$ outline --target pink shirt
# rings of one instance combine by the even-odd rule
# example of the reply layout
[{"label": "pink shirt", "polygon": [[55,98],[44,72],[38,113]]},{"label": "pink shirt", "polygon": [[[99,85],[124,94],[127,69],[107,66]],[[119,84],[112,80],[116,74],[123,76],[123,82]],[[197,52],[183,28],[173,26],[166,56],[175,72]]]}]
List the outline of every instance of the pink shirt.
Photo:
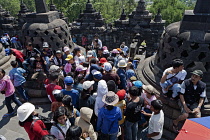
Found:
[{"label": "pink shirt", "polygon": [[10,81],[10,77],[7,75],[5,75],[0,81],[0,91],[4,91],[5,89],[5,97],[8,97],[14,94],[15,90],[14,86],[11,80]]},{"label": "pink shirt", "polygon": [[66,63],[64,69],[65,72],[67,73],[71,72],[72,65],[70,64],[72,63]]},{"label": "pink shirt", "polygon": [[146,105],[146,108],[150,109],[151,103],[153,100],[156,100],[156,96],[155,95],[151,96],[150,100],[149,97],[148,99],[145,92],[143,91],[141,95],[142,98],[146,100],[149,104],[150,105]]}]

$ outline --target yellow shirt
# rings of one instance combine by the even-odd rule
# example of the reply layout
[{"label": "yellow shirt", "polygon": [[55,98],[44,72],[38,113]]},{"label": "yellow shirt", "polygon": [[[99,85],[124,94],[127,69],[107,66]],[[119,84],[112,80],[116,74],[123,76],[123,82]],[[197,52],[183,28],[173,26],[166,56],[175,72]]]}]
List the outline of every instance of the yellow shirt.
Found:
[{"label": "yellow shirt", "polygon": [[123,124],[125,120],[125,117],[123,113],[125,108],[126,108],[126,104],[125,100],[123,100],[119,101],[116,105],[115,103],[115,106],[120,108],[122,113],[122,120],[119,121],[119,125]]}]

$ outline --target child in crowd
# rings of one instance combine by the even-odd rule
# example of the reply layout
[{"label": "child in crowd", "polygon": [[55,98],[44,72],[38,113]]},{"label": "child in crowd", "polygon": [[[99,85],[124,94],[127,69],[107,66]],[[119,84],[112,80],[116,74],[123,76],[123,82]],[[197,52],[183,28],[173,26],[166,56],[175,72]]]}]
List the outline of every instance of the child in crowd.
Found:
[{"label": "child in crowd", "polygon": [[11,65],[13,68],[9,73],[10,79],[13,83],[14,87],[16,88],[18,92],[21,96],[23,98],[24,102],[27,102],[29,99],[29,97],[27,93],[26,92],[26,91],[23,86],[25,85],[23,84],[27,81],[26,80],[23,75],[27,72],[24,69],[20,68],[18,68],[18,62],[16,61],[11,61]]},{"label": "child in crowd", "polygon": [[43,45],[42,55],[41,55],[43,60],[44,60],[45,63],[49,68],[50,62],[53,58],[54,54],[53,56],[53,51],[49,48],[49,44],[46,42],[44,42]]},{"label": "child in crowd", "polygon": [[64,57],[65,60],[68,56],[69,54],[70,56],[70,48],[67,46],[66,45],[63,49],[64,53],[63,57]]},{"label": "child in crowd", "polygon": [[15,112],[11,105],[11,101],[12,101],[18,106],[22,105],[22,104],[16,97],[15,92],[14,94],[15,90],[15,89],[10,78],[3,69],[0,68],[0,89],[1,93],[5,94],[5,103],[8,111],[9,112],[5,114],[4,113],[3,118],[14,115]]},{"label": "child in crowd", "polygon": [[121,128],[121,136],[119,136],[119,140],[124,140],[124,127],[125,115],[124,117],[123,113],[126,108],[126,101],[124,100],[125,98],[126,92],[123,88],[123,90],[119,90],[116,94],[117,94],[119,98],[119,102],[116,104],[114,105],[120,108],[122,113],[122,120],[119,121],[119,124]]},{"label": "child in crowd", "polygon": [[151,106],[150,108],[152,112],[152,114],[147,113],[144,111],[142,111],[143,114],[147,116],[151,116],[149,122],[149,126],[143,130],[142,130],[141,134],[142,140],[154,140],[161,139],[163,131],[164,119],[164,114],[162,110],[163,106],[162,102],[159,100],[154,100],[151,102]]},{"label": "child in crowd", "polygon": [[76,90],[72,88],[74,81],[72,77],[71,76],[67,76],[66,78],[65,76],[64,82],[66,86],[66,88],[64,89],[62,89],[63,94],[66,95],[70,95],[72,98],[72,103],[74,107],[78,109],[79,107],[79,94],[78,90]]},{"label": "child in crowd", "polygon": [[49,77],[51,82],[51,83],[46,86],[46,90],[48,97],[51,102],[55,102],[56,100],[52,92],[52,91],[56,89],[61,90],[62,88],[62,87],[57,85],[58,78],[58,74],[56,73],[52,73],[52,75],[51,73]]},{"label": "child in crowd", "polygon": [[72,70],[72,65],[74,62],[73,56],[72,55],[68,55],[66,59],[65,59],[67,62],[64,67],[64,70],[67,75],[68,75],[68,72],[69,74]]},{"label": "child in crowd", "polygon": [[70,121],[69,123],[68,115],[69,117],[68,110],[64,107],[62,106],[60,107],[54,112],[53,117],[54,124],[51,128],[50,133],[55,136],[58,140],[65,140],[67,130],[68,130],[71,125]]},{"label": "child in crowd", "polygon": [[69,95],[65,95],[62,100],[62,102],[67,110],[68,110],[69,116],[69,118],[68,116],[70,123],[71,121],[71,125],[74,125],[76,117],[79,117],[80,116],[80,112],[73,106],[72,101],[72,97]]},{"label": "child in crowd", "polygon": [[78,90],[79,94],[83,91],[83,87],[84,77],[83,75],[77,75],[79,76],[75,77],[74,85],[73,88],[77,90]]},{"label": "child in crowd", "polygon": [[85,76],[86,74],[87,67],[83,67],[82,65],[78,65],[76,68],[75,77],[80,76]]},{"label": "child in crowd", "polygon": [[134,76],[132,76],[132,78],[131,76],[129,80],[127,80],[127,90],[128,92],[129,88],[133,86],[133,82],[137,80],[138,79]]},{"label": "child in crowd", "polygon": [[[145,101],[144,104],[145,105],[143,110],[147,113],[152,113],[151,109],[150,111],[151,103],[152,101],[157,99],[156,98],[154,91],[154,88],[150,85],[143,85],[143,91],[141,95],[141,96],[144,100]],[[139,124],[141,124],[143,128],[144,128],[144,127],[147,123],[149,121],[149,117],[145,116],[146,115],[141,114],[142,116],[141,120]]]},{"label": "child in crowd", "polygon": [[55,112],[55,110],[61,106],[65,106],[64,105],[62,102],[63,96],[63,92],[62,94],[61,90],[56,90],[58,89],[54,90],[53,89],[53,94],[56,100],[55,102],[52,102],[51,107],[51,111],[54,112]]},{"label": "child in crowd", "polygon": [[52,61],[52,65],[60,66],[58,67],[62,70],[64,70],[65,61],[63,57],[62,53],[59,49],[58,51],[57,49],[56,54],[53,59]]}]

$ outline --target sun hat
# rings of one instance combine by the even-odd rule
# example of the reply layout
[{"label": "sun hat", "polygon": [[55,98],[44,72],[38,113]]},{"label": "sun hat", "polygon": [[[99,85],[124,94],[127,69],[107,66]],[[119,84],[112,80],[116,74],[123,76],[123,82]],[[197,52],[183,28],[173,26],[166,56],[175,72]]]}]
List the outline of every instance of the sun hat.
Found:
[{"label": "sun hat", "polygon": [[64,81],[65,85],[68,85],[66,86],[71,85],[75,82],[74,81],[73,78],[70,76],[66,76],[68,77],[65,77]]},{"label": "sun hat", "polygon": [[52,93],[53,95],[62,93],[62,91],[57,89],[53,90]]},{"label": "sun hat", "polygon": [[117,54],[120,52],[116,49],[114,49],[113,48],[112,53]]},{"label": "sun hat", "polygon": [[109,54],[109,51],[108,50],[104,50],[103,53],[104,54]]},{"label": "sun hat", "polygon": [[70,51],[70,48],[67,46],[66,46],[63,48],[64,52]]},{"label": "sun hat", "polygon": [[150,85],[143,85],[142,87],[144,90],[150,94],[154,93],[154,87]]},{"label": "sun hat", "polygon": [[59,72],[60,70],[59,66],[53,65],[51,65],[49,71],[50,73]]},{"label": "sun hat", "polygon": [[103,57],[103,58],[100,59],[99,63],[103,64],[108,61],[107,60],[107,59]]},{"label": "sun hat", "polygon": [[118,95],[113,92],[114,91],[109,91],[108,93],[103,96],[102,100],[105,104],[110,105],[116,105],[114,104],[118,103],[119,99]]},{"label": "sun hat", "polygon": [[191,73],[200,77],[203,77],[203,72],[200,70],[195,70],[192,72]]},{"label": "sun hat", "polygon": [[120,90],[116,93],[121,101],[122,100],[125,98],[126,92],[123,88],[122,90]]},{"label": "sun hat", "polygon": [[61,50],[57,50],[56,53],[57,54],[61,54],[62,53]]},{"label": "sun hat", "polygon": [[142,88],[143,83],[140,81],[135,81],[133,82],[134,86],[136,86],[138,88]]},{"label": "sun hat", "polygon": [[103,48],[102,46],[103,50],[108,50],[107,46],[103,46]]},{"label": "sun hat", "polygon": [[125,60],[121,60],[119,61],[117,66],[120,67],[126,67],[127,66],[127,62],[126,64]]},{"label": "sun hat", "polygon": [[78,65],[76,68],[76,71],[80,71],[78,72],[82,71],[87,70],[87,67],[83,67],[82,65]]},{"label": "sun hat", "polygon": [[79,63],[83,63],[87,61],[85,61],[85,56],[83,55],[82,54],[79,58]]},{"label": "sun hat", "polygon": [[87,90],[96,82],[92,81],[85,81],[83,84],[83,89]]},{"label": "sun hat", "polygon": [[107,70],[107,72],[112,70],[112,66],[109,62],[105,62],[107,63],[104,63],[104,67],[103,67],[106,72]]},{"label": "sun hat", "polygon": [[133,76],[131,77],[130,78],[131,81],[136,81],[138,79],[134,76]]},{"label": "sun hat", "polygon": [[24,122],[32,113],[33,111],[34,113],[35,108],[36,107],[32,104],[28,102],[27,102],[23,104],[19,107],[18,106],[17,112],[17,116],[20,122]]},{"label": "sun hat", "polygon": [[91,50],[90,49],[87,53],[87,57],[92,57],[93,55],[93,51]]},{"label": "sun hat", "polygon": [[49,46],[47,42],[44,42],[43,44],[43,48],[48,48]]},{"label": "sun hat", "polygon": [[102,78],[102,73],[100,71],[97,71],[93,72],[93,77],[96,79],[101,80]]},{"label": "sun hat", "polygon": [[67,58],[64,60],[68,61],[74,58],[73,57],[73,56],[69,54],[68,56],[67,54]]}]

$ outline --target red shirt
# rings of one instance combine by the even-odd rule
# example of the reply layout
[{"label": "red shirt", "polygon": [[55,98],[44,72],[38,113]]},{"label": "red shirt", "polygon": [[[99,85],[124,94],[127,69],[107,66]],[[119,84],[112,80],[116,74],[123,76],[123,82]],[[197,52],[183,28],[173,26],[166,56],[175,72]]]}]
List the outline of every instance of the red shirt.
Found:
[{"label": "red shirt", "polygon": [[50,97],[52,101],[53,102],[57,100],[55,99],[53,93],[52,95],[52,91],[56,89],[60,90],[63,88],[61,86],[53,84],[48,84],[46,87],[46,91],[47,93]]},{"label": "red shirt", "polygon": [[11,49],[14,53],[17,59],[18,59],[22,62],[24,61],[24,57],[23,59],[24,55],[21,51],[20,51],[16,49]]},{"label": "red shirt", "polygon": [[47,135],[50,133],[46,130],[42,130],[45,129],[46,129],[46,127],[42,121],[41,120],[37,120],[34,124],[33,127],[31,126],[32,122],[25,122],[23,128],[24,126],[24,128],[28,134],[30,140],[41,140],[43,136]]}]

